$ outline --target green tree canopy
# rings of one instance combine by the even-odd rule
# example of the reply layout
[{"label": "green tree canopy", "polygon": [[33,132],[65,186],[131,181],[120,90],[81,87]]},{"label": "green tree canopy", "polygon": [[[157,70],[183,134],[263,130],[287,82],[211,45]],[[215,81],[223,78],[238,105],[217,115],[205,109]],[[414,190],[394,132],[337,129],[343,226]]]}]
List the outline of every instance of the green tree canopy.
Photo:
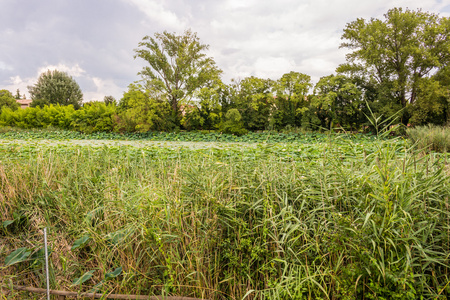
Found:
[{"label": "green tree canopy", "polygon": [[274,101],[274,97],[272,93],[275,82],[270,79],[263,79],[252,76],[243,79],[235,81],[231,84],[233,108],[237,108],[242,116],[242,120],[246,128],[250,130],[263,130],[269,128],[270,118]]},{"label": "green tree canopy", "polygon": [[439,81],[434,78],[422,78],[419,82],[417,93],[417,98],[414,104],[409,109],[411,114],[410,123],[413,125],[424,125],[428,124],[443,125],[449,120],[450,108],[450,100],[448,87],[442,85]]},{"label": "green tree canopy", "polygon": [[83,95],[79,86],[73,78],[66,73],[56,70],[48,70],[48,71],[40,75],[37,82],[34,86],[28,86],[29,92],[33,101],[30,105],[34,107],[39,105],[40,106],[51,104],[69,105],[72,104],[76,109],[81,107]]},{"label": "green tree canopy", "polygon": [[135,58],[139,57],[148,62],[149,66],[144,67],[139,74],[161,92],[165,94],[172,110],[173,121],[179,126],[181,118],[180,106],[192,99],[197,91],[204,87],[210,82],[216,79],[221,73],[212,58],[206,56],[204,52],[208,49],[208,45],[202,44],[196,34],[188,30],[182,35],[178,35],[166,31],[162,33],[156,33],[153,37],[145,36],[139,44],[139,48],[135,50]]},{"label": "green tree canopy", "polygon": [[344,128],[353,129],[358,125],[359,114],[362,107],[362,92],[351,80],[351,79],[342,75],[330,75],[321,78],[314,88],[314,95],[311,105],[317,108],[318,113],[323,120],[323,124],[328,128],[337,122]]},{"label": "green tree canopy", "polygon": [[402,107],[406,107],[408,103],[414,103],[417,97],[420,79],[425,77],[429,77],[437,70],[448,64],[450,60],[450,18],[441,18],[434,14],[406,9],[404,12],[400,7],[389,10],[384,16],[386,20],[381,20],[372,18],[369,22],[361,18],[346,25],[342,39],[347,40],[340,45],[353,51],[347,55],[348,63],[340,66],[337,71],[365,77],[368,80],[375,79],[378,84],[379,97],[389,99]]},{"label": "green tree canopy", "polygon": [[0,113],[3,107],[8,107],[13,110],[19,109],[20,105],[16,100],[14,96],[8,90],[2,89],[4,90],[0,90]]},{"label": "green tree canopy", "polygon": [[309,90],[312,86],[310,76],[308,75],[296,72],[285,73],[276,83],[275,86],[276,96],[274,100],[275,104],[275,109],[272,115],[271,123],[276,130],[287,126],[296,127],[301,126],[301,122],[302,114],[306,111],[309,104],[306,100]]},{"label": "green tree canopy", "polygon": [[156,92],[149,87],[144,88],[142,85],[130,84],[127,92],[124,93],[123,97],[120,101],[118,106],[120,111],[116,118],[116,131],[121,131],[136,132],[134,131],[145,132],[151,130],[169,130],[174,129],[170,119],[170,108],[168,102],[154,97]]}]

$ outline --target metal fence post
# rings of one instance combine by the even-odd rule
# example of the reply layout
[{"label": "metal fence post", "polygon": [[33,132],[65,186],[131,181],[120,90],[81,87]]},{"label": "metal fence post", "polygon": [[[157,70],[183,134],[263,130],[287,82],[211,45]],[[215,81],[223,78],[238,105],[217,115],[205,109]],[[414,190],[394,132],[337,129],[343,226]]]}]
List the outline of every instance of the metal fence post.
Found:
[{"label": "metal fence post", "polygon": [[48,257],[47,238],[47,228],[44,228],[44,242],[45,256],[45,260],[46,278],[46,282],[47,296],[47,300],[50,300],[50,295],[49,276],[49,272],[48,261]]}]

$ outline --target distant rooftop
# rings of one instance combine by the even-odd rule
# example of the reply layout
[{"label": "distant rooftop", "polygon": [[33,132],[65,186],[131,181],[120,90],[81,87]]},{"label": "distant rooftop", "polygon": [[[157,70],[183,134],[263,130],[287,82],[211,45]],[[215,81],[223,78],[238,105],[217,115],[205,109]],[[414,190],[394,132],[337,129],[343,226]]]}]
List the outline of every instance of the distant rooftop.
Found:
[{"label": "distant rooftop", "polygon": [[25,108],[30,107],[30,105],[33,100],[31,99],[19,99],[15,100],[21,105],[21,108]]}]

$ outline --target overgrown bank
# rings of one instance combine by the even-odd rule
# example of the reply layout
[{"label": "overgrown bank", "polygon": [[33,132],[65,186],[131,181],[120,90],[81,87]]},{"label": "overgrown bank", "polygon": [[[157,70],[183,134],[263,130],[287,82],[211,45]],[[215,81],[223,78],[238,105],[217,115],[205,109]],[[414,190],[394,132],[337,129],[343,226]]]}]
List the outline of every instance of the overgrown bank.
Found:
[{"label": "overgrown bank", "polygon": [[1,269],[3,285],[12,282],[44,287],[41,258],[32,254],[42,247],[42,227],[49,227],[52,252],[52,287],[77,290],[79,286],[71,286],[73,280],[92,270],[92,277],[82,285],[81,290],[90,290],[105,279],[105,274],[122,267],[122,273],[96,287],[101,291],[136,294],[170,294],[202,297],[208,299],[301,299],[388,299],[447,298],[450,294],[449,280],[450,213],[448,209],[450,190],[449,169],[441,155],[416,153],[397,140],[366,142],[348,139],[331,139],[327,142],[307,146],[295,143],[267,145],[254,148],[214,149],[184,149],[117,147],[101,148],[66,146],[36,148],[32,145],[1,146],[0,179],[0,212],[2,220],[0,255],[3,259],[14,250],[25,247],[31,253],[26,260]]}]

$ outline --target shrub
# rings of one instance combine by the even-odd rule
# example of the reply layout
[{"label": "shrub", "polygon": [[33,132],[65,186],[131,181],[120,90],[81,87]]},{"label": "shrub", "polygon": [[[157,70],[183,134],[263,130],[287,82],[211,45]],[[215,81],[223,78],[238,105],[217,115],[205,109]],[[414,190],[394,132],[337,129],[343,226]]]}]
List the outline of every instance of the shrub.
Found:
[{"label": "shrub", "polygon": [[55,105],[46,105],[42,108],[38,107],[31,107],[14,111],[9,108],[4,108],[0,115],[0,126],[11,126],[28,129],[31,128],[36,128],[59,127],[63,129],[70,129],[70,125],[72,116],[75,111],[72,105],[65,106]]},{"label": "shrub", "polygon": [[106,104],[103,102],[92,102],[84,105],[81,109],[74,112],[71,124],[72,129],[86,133],[99,132],[107,132],[112,131],[114,127],[114,123],[113,118],[117,113],[115,104],[112,103]]},{"label": "shrub", "polygon": [[242,117],[238,110],[236,109],[231,109],[229,110],[228,110],[225,116],[226,121],[221,123],[219,126],[220,130],[224,133],[233,134],[235,134],[239,136],[247,133],[248,132],[244,127],[244,125],[242,121]]}]

